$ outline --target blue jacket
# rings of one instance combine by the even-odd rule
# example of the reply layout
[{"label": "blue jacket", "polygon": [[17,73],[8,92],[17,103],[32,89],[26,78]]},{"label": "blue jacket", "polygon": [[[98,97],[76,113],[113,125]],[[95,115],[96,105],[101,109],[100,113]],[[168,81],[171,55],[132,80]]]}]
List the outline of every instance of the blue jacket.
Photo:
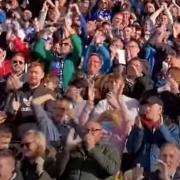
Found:
[{"label": "blue jacket", "polygon": [[82,137],[81,131],[79,126],[72,120],[71,120],[65,124],[61,124],[52,119],[51,118],[48,114],[43,108],[42,106],[33,104],[33,109],[37,119],[39,127],[42,133],[45,135],[48,142],[48,143],[57,148],[63,149],[66,141],[66,139],[70,129],[73,128],[74,128],[77,133]]},{"label": "blue jacket", "polygon": [[145,128],[143,129],[136,127],[133,128],[129,136],[127,143],[127,149],[129,153],[134,155],[135,159],[134,160],[134,165],[138,164],[136,163],[142,164],[140,165],[145,168],[143,169],[148,172],[150,171],[151,172],[155,171],[156,165],[157,165],[157,161],[155,160],[159,159],[160,149],[163,144],[168,143],[174,143],[179,144],[180,140],[180,128],[175,124],[171,123],[169,126],[163,125],[160,126],[160,129],[156,130],[153,132]]}]

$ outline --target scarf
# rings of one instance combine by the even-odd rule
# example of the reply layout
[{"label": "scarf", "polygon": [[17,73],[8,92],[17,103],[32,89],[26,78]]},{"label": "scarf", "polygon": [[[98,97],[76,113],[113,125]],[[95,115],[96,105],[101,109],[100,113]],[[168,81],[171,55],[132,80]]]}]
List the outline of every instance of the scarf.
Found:
[{"label": "scarf", "polygon": [[147,117],[142,117],[141,122],[144,127],[150,130],[155,129],[159,129],[160,127],[160,120],[155,122],[151,119],[145,118]]}]

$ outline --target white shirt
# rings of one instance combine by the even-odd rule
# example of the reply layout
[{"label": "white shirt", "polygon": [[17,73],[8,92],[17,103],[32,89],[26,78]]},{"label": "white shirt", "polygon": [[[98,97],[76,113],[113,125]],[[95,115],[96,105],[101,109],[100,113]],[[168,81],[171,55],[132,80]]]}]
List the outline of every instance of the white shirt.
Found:
[{"label": "white shirt", "polygon": [[[128,97],[128,96],[123,95],[123,98],[125,105],[126,106],[129,118],[130,119],[134,122],[132,122],[134,125],[135,120],[138,115],[139,103],[136,99]],[[98,103],[94,109],[93,114],[93,118],[96,118],[97,117],[104,112],[110,109],[110,105],[108,104],[107,99],[103,99],[105,100],[102,100]]]}]

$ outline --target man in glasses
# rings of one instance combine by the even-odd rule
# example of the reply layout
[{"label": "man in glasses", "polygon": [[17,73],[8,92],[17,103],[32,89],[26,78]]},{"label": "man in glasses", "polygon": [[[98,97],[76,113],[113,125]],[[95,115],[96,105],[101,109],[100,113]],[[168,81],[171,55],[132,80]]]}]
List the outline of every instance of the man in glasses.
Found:
[{"label": "man in glasses", "polygon": [[25,72],[24,73],[25,67],[25,58],[23,54],[19,53],[16,53],[12,58],[10,62],[9,73],[4,77],[0,83],[0,91],[2,92],[0,96],[1,104],[0,110],[1,109],[2,111],[5,107],[5,103],[7,99],[7,97],[11,91],[15,91],[19,89],[27,80]]},{"label": "man in glasses", "polygon": [[[42,82],[41,84],[43,77],[44,79],[44,66],[42,63],[38,62],[32,62],[28,70],[28,78],[27,83],[24,84],[20,89],[12,91],[7,98],[7,102],[4,111],[8,114],[8,118],[12,120],[13,120],[13,126],[11,123],[10,125],[13,131],[13,138],[18,139],[20,138],[23,133],[27,130],[32,129],[37,129],[37,124],[35,116],[33,111],[32,110],[31,105],[32,99],[46,94],[51,93],[50,90],[45,87],[44,86]],[[20,65],[20,59],[13,59],[14,64],[14,68],[15,66],[17,71],[18,70],[21,69]],[[16,64],[19,63],[18,65]]]},{"label": "man in glasses", "polygon": [[25,58],[23,54],[19,53],[18,53],[14,55],[11,61],[11,77],[10,75],[7,81],[7,90],[18,90],[27,80],[27,76],[25,74]]},{"label": "man in glasses", "polygon": [[42,59],[45,64],[46,68],[56,76],[57,76],[59,80],[59,85],[60,89],[64,92],[67,88],[70,82],[74,77],[74,75],[76,72],[76,70],[80,63],[80,60],[82,52],[82,44],[81,40],[75,31],[71,26],[70,24],[65,23],[65,27],[64,29],[60,29],[54,32],[53,37],[53,46],[51,50],[50,51],[45,48],[46,41],[43,37],[35,43],[34,48],[34,53],[36,57]]},{"label": "man in glasses", "polygon": [[80,137],[74,135],[75,130],[71,130],[67,138],[66,147],[64,151],[60,156],[61,157],[59,163],[57,167],[61,168],[56,172],[59,172],[61,178],[65,180],[71,180],[75,179],[86,180],[95,180],[106,179],[113,180],[114,176],[120,168],[120,157],[118,152],[111,144],[111,146],[107,143],[103,143],[102,139],[103,133],[102,127],[98,122],[91,121],[86,124],[85,129],[85,134],[83,140],[81,141]]}]

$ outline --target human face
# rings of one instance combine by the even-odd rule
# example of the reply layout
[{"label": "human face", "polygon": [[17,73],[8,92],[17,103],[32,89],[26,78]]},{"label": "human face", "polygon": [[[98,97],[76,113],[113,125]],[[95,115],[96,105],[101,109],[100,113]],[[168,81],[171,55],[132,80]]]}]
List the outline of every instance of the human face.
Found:
[{"label": "human face", "polygon": [[94,122],[91,122],[87,124],[86,127],[86,135],[88,135],[93,136],[93,137],[96,142],[97,143],[101,141],[103,135],[102,128],[98,123]]},{"label": "human face", "polygon": [[66,55],[70,53],[72,49],[72,45],[71,44],[70,39],[65,39],[67,40],[63,40],[60,44],[60,49],[62,50],[60,50],[62,54]]},{"label": "human face", "polygon": [[44,73],[41,67],[39,66],[33,66],[35,67],[31,67],[29,71],[29,78],[28,83],[29,81],[30,86],[35,87],[40,85],[41,81],[44,77]]},{"label": "human face", "polygon": [[11,137],[0,137],[0,150],[4,149],[8,149],[9,147],[9,145],[11,141]]},{"label": "human face", "polygon": [[139,40],[141,38],[142,32],[141,30],[136,30],[135,35],[135,39]]},{"label": "human face", "polygon": [[99,8],[103,10],[106,10],[108,7],[108,1],[104,0],[100,0],[99,4]]},{"label": "human face", "polygon": [[137,61],[133,61],[128,65],[127,70],[127,74],[128,76],[137,78],[137,76],[138,78],[141,74],[142,76],[143,70],[141,62]]},{"label": "human face", "polygon": [[146,4],[146,10],[148,14],[152,14],[155,10],[155,8],[153,4],[149,2],[149,3]]},{"label": "human face", "polygon": [[[124,46],[123,42],[119,39],[115,41],[111,44],[112,49],[113,48],[118,49],[123,49],[124,47]],[[110,49],[111,49],[111,48],[110,47]]]},{"label": "human face", "polygon": [[162,15],[160,19],[160,24],[166,26],[168,24],[169,20],[167,16],[166,15]]},{"label": "human face", "polygon": [[96,23],[94,21],[90,21],[87,23],[87,27],[88,35],[93,36],[94,36],[96,29]]},{"label": "human face", "polygon": [[163,149],[160,154],[160,159],[166,163],[168,168],[168,173],[169,175],[173,175],[180,164],[180,153],[178,149],[173,146],[167,146],[164,148]]},{"label": "human face", "polygon": [[146,118],[151,120],[156,121],[160,120],[162,113],[162,106],[161,106],[158,104],[145,104],[142,106],[143,110],[143,114],[144,114]]},{"label": "human face", "polygon": [[99,74],[102,67],[102,63],[100,58],[98,56],[94,55],[90,57],[89,62],[88,70],[91,75],[95,75]]},{"label": "human face", "polygon": [[38,150],[38,145],[36,143],[34,135],[30,134],[28,135],[27,135],[23,138],[22,142],[21,146],[22,145],[24,156],[29,159],[33,159],[36,158]]},{"label": "human face", "polygon": [[12,72],[15,74],[19,75],[23,73],[25,68],[25,66],[24,57],[20,56],[16,56],[12,58]]},{"label": "human face", "polygon": [[23,18],[25,21],[29,21],[31,19],[32,15],[30,11],[26,10],[23,12]]},{"label": "human face", "polygon": [[111,82],[111,86],[110,89],[111,87],[110,91],[114,94],[116,95],[120,93],[118,92],[121,90],[123,90],[124,86],[124,82],[123,82],[120,80],[114,80]]},{"label": "human face", "polygon": [[126,27],[125,29],[124,27],[123,34],[123,38],[126,40],[130,40],[131,38],[132,33],[132,29],[130,27]]},{"label": "human face", "polygon": [[72,103],[71,105],[68,101],[64,100],[60,100],[62,101],[60,102],[56,105],[55,110],[56,118],[54,118],[58,121],[56,122],[62,123],[66,122],[72,117],[70,117],[73,110],[73,108]]},{"label": "human face", "polygon": [[1,157],[0,160],[0,179],[3,180],[7,180],[11,179],[14,173],[15,167],[15,160],[11,157]]},{"label": "human face", "polygon": [[66,95],[71,98],[75,101],[77,101],[81,95],[80,96],[81,90],[74,86],[70,86],[67,91]]},{"label": "human face", "polygon": [[87,14],[89,10],[90,2],[89,0],[85,0],[84,2],[80,2],[79,4],[79,8],[80,8],[82,13],[85,14]]},{"label": "human face", "polygon": [[131,15],[129,11],[124,11],[123,14],[123,19],[125,20],[129,20]]},{"label": "human face", "polygon": [[126,50],[129,51],[131,58],[131,59],[139,56],[138,55],[138,54],[140,50],[138,44],[135,42],[132,41],[128,43],[126,47]]},{"label": "human face", "polygon": [[122,14],[118,14],[114,16],[112,22],[113,27],[116,27],[114,28],[118,29],[122,26],[123,18]]}]

